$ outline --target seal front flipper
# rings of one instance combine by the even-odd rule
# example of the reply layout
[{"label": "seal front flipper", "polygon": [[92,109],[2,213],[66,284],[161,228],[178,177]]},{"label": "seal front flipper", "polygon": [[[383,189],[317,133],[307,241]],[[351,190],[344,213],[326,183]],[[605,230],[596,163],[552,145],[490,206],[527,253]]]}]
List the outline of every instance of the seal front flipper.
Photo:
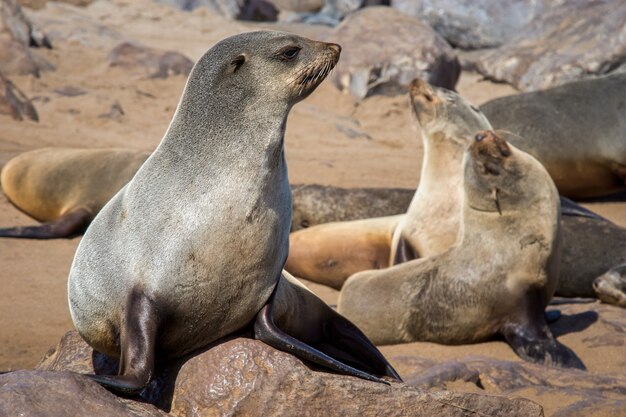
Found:
[{"label": "seal front flipper", "polygon": [[155,303],[140,290],[135,288],[129,295],[126,306],[125,316],[120,333],[121,354],[119,364],[119,371],[117,376],[101,375],[86,375],[112,391],[122,394],[129,395],[137,394],[149,384],[153,376],[154,370],[156,337],[159,324],[159,313]]},{"label": "seal front flipper", "polygon": [[357,327],[333,310],[294,278],[284,272],[268,304],[258,313],[254,326],[256,338],[274,347],[335,371],[373,381],[387,383],[380,377],[385,376],[401,381],[397,373],[378,350]]},{"label": "seal front flipper", "polygon": [[533,315],[533,317],[516,317],[517,321],[510,321],[503,325],[500,331],[509,345],[513,348],[517,355],[526,360],[547,365],[550,364],[570,368],[587,369],[582,362],[572,350],[557,341],[552,334],[547,324],[543,310],[539,309],[538,313]]},{"label": "seal front flipper", "polygon": [[70,238],[84,233],[93,218],[93,213],[89,210],[85,208],[77,208],[52,221],[35,226],[20,226],[8,228],[0,228],[0,237],[39,239]]}]

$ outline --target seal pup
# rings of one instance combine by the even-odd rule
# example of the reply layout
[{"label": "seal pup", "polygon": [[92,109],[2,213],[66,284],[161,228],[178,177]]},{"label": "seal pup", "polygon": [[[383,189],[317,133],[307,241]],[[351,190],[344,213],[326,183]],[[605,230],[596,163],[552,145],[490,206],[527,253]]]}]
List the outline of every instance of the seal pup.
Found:
[{"label": "seal pup", "polygon": [[[156,362],[180,357],[250,324],[261,310],[254,332],[260,339],[298,355],[304,351],[331,368],[339,362],[346,373],[375,380],[382,376],[398,377],[371,342],[362,342],[348,352],[343,341],[355,339],[353,327],[337,326],[346,336],[328,341],[320,337],[319,350],[298,341],[275,325],[273,314],[280,292],[276,291],[288,253],[291,201],[283,144],[287,116],[292,106],[309,95],[336,65],[341,49],[339,45],[312,41],[292,34],[279,32],[251,32],[230,37],[216,44],[200,58],[191,72],[172,121],[159,146],[130,181],[97,215],[78,247],[69,276],[68,289],[71,316],[79,333],[94,349],[120,359],[119,376],[91,375],[100,384],[119,392],[136,393],[151,381]],[[340,360],[351,356],[358,369]],[[368,375],[367,369],[384,369],[379,375]],[[343,355],[332,358],[337,350]]]},{"label": "seal pup", "polygon": [[512,132],[511,136],[507,138],[510,142],[534,156],[545,166],[555,182],[561,194],[574,199],[593,198],[612,194],[626,190],[626,93],[626,73],[616,73],[608,76],[573,82],[546,90],[515,95],[496,99],[483,104],[480,108],[490,121],[494,128]]},{"label": "seal pup", "polygon": [[407,262],[382,270],[360,272],[349,278],[340,292],[338,311],[359,326],[375,344],[392,344],[419,341],[453,344],[480,342],[500,333],[519,356],[530,361],[561,366],[585,368],[575,354],[555,340],[545,320],[544,310],[553,294],[557,282],[560,250],[558,193],[548,173],[533,157],[509,145],[491,130],[476,133],[472,144],[465,153],[461,232],[455,245],[439,255]]},{"label": "seal pup", "polygon": [[84,233],[87,227],[101,209],[132,177],[149,156],[149,152],[119,148],[97,149],[62,148],[44,148],[23,153],[10,160],[3,168],[0,174],[0,182],[4,192],[10,202],[20,210],[44,224],[31,226],[0,228],[0,237],[46,239],[72,237]]}]

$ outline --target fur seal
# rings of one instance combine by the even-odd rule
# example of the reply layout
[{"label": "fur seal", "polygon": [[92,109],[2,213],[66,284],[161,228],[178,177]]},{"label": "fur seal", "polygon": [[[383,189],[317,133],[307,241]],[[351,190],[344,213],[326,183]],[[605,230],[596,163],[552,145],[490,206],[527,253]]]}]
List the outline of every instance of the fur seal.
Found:
[{"label": "fur seal", "polygon": [[382,270],[361,272],[349,278],[340,292],[338,311],[354,322],[377,344],[392,344],[416,341],[427,341],[450,344],[472,343],[488,339],[498,333],[502,335],[520,357],[530,361],[561,366],[585,368],[574,353],[554,339],[545,320],[544,311],[556,287],[560,252],[559,219],[560,214],[558,193],[548,173],[533,157],[509,145],[492,131],[483,131],[476,134],[464,157],[464,176],[461,230],[456,244],[439,255],[411,261]]},{"label": "fur seal", "polygon": [[[404,218],[392,220],[397,225],[394,237],[394,249],[399,247],[403,252],[391,254],[391,264],[416,256],[423,257],[441,253],[451,246],[455,240],[460,226],[460,215],[462,170],[460,160],[468,144],[463,135],[471,138],[471,129],[490,126],[482,112],[456,93],[415,79],[410,88],[412,110],[421,128],[425,151],[420,184]],[[626,238],[626,229],[582,207],[565,197],[561,197],[561,223],[563,234],[563,253],[556,295],[567,297],[596,297],[593,285],[594,279],[617,265],[626,262],[626,253],[623,249]],[[371,251],[366,236],[372,233],[379,237],[379,231],[385,229],[380,219],[372,219],[340,224],[325,224],[292,233],[291,238],[292,243],[287,268],[302,278],[337,288],[353,273],[358,272],[365,264],[352,261],[357,255]],[[320,192],[316,207],[324,207],[323,195],[332,195],[333,189]],[[331,247],[352,247],[351,253],[329,252]],[[383,241],[376,239],[377,251],[382,251]],[[397,212],[402,207],[394,207],[388,214]],[[384,196],[384,190],[378,190],[377,196]],[[341,190],[342,196],[351,194],[346,190]]]},{"label": "fur seal", "polygon": [[513,133],[507,140],[536,157],[548,170],[561,194],[574,199],[599,197],[626,190],[626,90],[626,73],[617,73],[608,76],[573,82],[547,90],[520,94],[496,99],[479,107],[495,128]]},{"label": "fur seal", "polygon": [[9,201],[22,211],[44,224],[35,226],[0,228],[0,237],[30,238],[41,239],[68,237],[82,234],[99,211],[132,177],[149,156],[149,152],[126,149],[109,148],[104,149],[52,148],[43,148],[21,154],[10,160],[3,168],[0,174],[0,180],[3,190]]},{"label": "fur seal", "polygon": [[[312,312],[312,317],[326,316],[332,323],[317,323],[317,327],[298,328],[296,319],[275,320],[291,305],[299,297],[285,298],[283,267],[288,254],[291,201],[283,144],[287,116],[292,106],[309,95],[324,79],[339,60],[340,45],[312,41],[292,34],[279,32],[253,32],[232,36],[214,45],[193,67],[172,121],[160,144],[130,182],[108,202],[91,224],[77,250],[69,276],[68,293],[71,316],[79,333],[95,350],[120,358],[119,376],[91,375],[94,380],[115,391],[135,394],[151,381],[156,362],[180,357],[255,322],[255,336],[269,344],[349,374],[377,381],[383,375],[400,379],[377,349],[339,314]],[[295,338],[303,334],[307,335],[309,344]],[[332,328],[331,339],[322,330]],[[286,331],[277,327],[286,322]]]}]

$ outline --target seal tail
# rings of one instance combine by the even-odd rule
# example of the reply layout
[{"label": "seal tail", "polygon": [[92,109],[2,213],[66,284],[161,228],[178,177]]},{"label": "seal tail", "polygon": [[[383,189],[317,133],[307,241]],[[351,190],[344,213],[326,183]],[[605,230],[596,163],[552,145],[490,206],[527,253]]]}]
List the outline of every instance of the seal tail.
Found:
[{"label": "seal tail", "polygon": [[349,375],[376,382],[389,383],[379,376],[388,376],[398,381],[402,381],[398,374],[379,351],[356,326],[327,306],[328,312],[332,314],[321,325],[321,332],[315,336],[320,339],[312,346],[286,333],[275,324],[273,312],[273,305],[271,299],[257,315],[254,325],[255,338],[264,342],[277,349],[288,352],[308,361],[343,374]]},{"label": "seal tail", "polygon": [[0,228],[0,237],[36,239],[70,238],[84,233],[93,218],[92,212],[85,208],[78,208],[67,213],[55,220],[35,226],[21,226],[6,228]]}]

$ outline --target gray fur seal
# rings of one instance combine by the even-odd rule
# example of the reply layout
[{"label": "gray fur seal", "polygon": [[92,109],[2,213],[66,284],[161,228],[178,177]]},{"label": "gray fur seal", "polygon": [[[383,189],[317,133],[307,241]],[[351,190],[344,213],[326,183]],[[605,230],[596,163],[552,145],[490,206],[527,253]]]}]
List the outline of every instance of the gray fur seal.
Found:
[{"label": "gray fur seal", "polygon": [[[96,350],[121,359],[118,376],[92,375],[93,379],[112,390],[135,394],[151,381],[157,362],[180,357],[254,322],[256,337],[276,347],[349,374],[375,380],[382,376],[400,378],[380,353],[352,324],[322,304],[315,305],[329,321],[288,334],[294,325],[292,317],[283,331],[279,316],[301,297],[285,298],[285,280],[282,269],[288,254],[291,201],[283,144],[287,116],[292,106],[309,95],[324,79],[339,60],[340,45],[312,41],[292,34],[279,32],[251,32],[230,37],[216,44],[195,64],[167,132],[158,147],[129,182],[97,215],[80,243],[69,276],[68,291],[71,316],[79,333]],[[305,333],[310,344],[295,339]]]},{"label": "gray fur seal", "polygon": [[87,227],[101,209],[132,177],[149,156],[149,152],[126,149],[111,148],[105,149],[43,148],[21,154],[10,160],[3,168],[0,174],[0,180],[4,193],[12,204],[28,215],[44,223],[36,226],[0,228],[0,237],[45,239],[71,237],[84,233]]},{"label": "gray fur seal", "polygon": [[573,82],[547,90],[527,93],[495,99],[479,107],[494,127],[512,133],[507,140],[534,156],[547,168],[561,194],[574,199],[599,197],[626,190],[626,73],[617,73],[608,76]]},{"label": "gray fur seal", "polygon": [[541,164],[531,156],[509,145],[492,131],[484,131],[476,134],[473,142],[465,153],[461,229],[456,243],[441,254],[407,262],[382,270],[361,272],[349,278],[340,292],[338,311],[354,322],[377,344],[392,344],[416,341],[427,341],[450,344],[470,343],[484,340],[501,333],[518,355],[529,361],[562,366],[585,368],[574,353],[554,339],[544,317],[544,310],[553,294],[557,282],[560,250],[559,219],[560,214],[558,193],[550,177]]}]

